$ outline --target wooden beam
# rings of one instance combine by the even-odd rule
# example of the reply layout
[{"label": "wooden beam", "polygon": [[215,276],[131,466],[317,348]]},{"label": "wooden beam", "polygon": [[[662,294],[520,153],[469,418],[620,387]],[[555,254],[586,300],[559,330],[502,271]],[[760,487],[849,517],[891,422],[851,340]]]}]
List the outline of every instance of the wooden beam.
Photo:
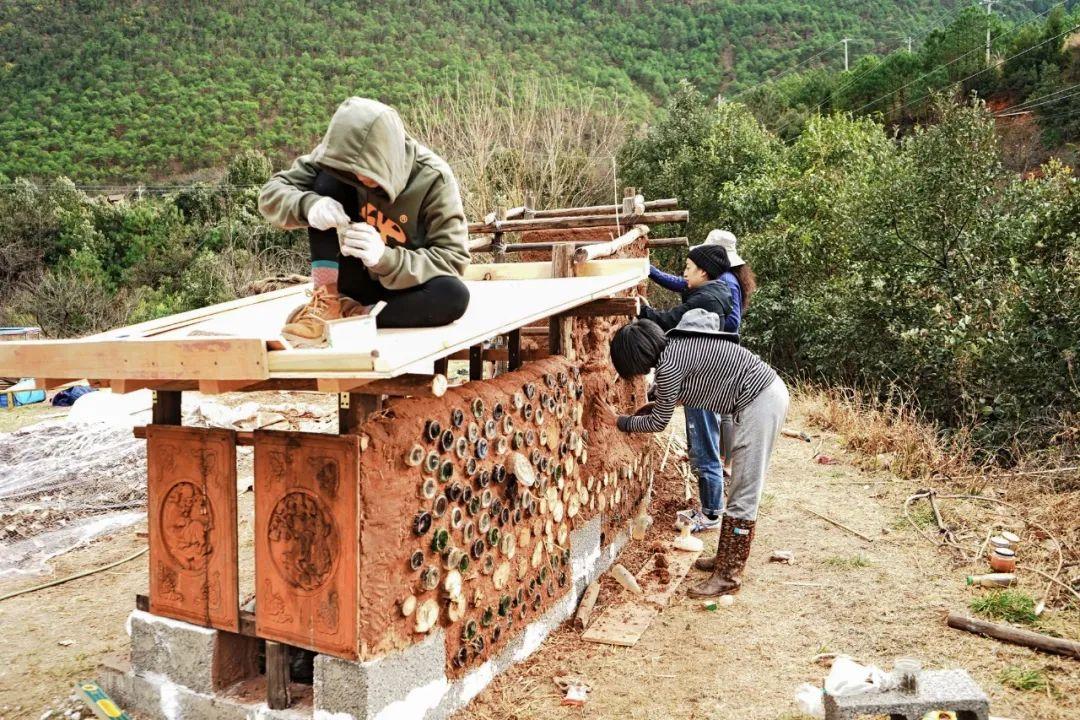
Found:
[{"label": "wooden beam", "polygon": [[[235,432],[236,446],[254,446],[254,431],[247,431],[239,430]],[[145,440],[147,436],[147,426],[134,426],[132,430],[134,438]]]},{"label": "wooden beam", "polygon": [[102,377],[133,379],[155,379],[168,378],[233,380],[248,379],[260,380],[268,377],[266,341],[255,338],[218,338],[200,337],[180,339],[143,338],[136,340],[54,340],[0,343],[0,376],[11,377],[32,375],[36,377],[61,378]]},{"label": "wooden beam", "polygon": [[[611,205],[604,205],[534,211],[534,218],[551,218],[598,215],[614,215],[617,209],[621,212],[621,206]],[[674,210],[678,207],[678,200],[674,198],[667,198],[648,201],[644,202],[646,211]]]},{"label": "wooden beam", "polygon": [[[506,245],[505,252],[510,253],[539,251],[538,252],[550,251],[557,245],[576,241],[570,240],[558,240],[550,242],[513,243]],[[688,238],[684,236],[667,238],[647,239],[646,244],[647,248],[688,247]],[[595,245],[610,242],[605,240],[585,240],[576,242],[577,246]]]},{"label": "wooden beam", "polygon": [[[572,316],[564,313],[549,318],[549,350],[552,355],[563,355],[570,360],[575,360],[575,355],[573,344],[573,329],[574,321]],[[574,277],[575,244],[557,246],[552,252],[552,277]]]},{"label": "wooden beam", "polygon": [[648,234],[650,228],[646,225],[640,224],[634,226],[629,232],[609,242],[591,245],[577,249],[574,256],[574,263],[581,263],[600,258],[610,256],[644,236]]},{"label": "wooden beam", "polygon": [[289,648],[284,644],[267,640],[265,644],[265,656],[267,687],[267,704],[269,709],[274,710],[286,709],[291,705],[291,699],[289,687],[290,677]]},{"label": "wooden beam", "polygon": [[150,380],[110,379],[108,383],[112,393],[117,394],[125,394],[148,388],[152,388],[156,385],[156,381]]},{"label": "wooden beam", "polygon": [[[582,216],[512,220],[488,224],[480,223],[469,224],[469,234],[492,234],[498,232],[517,232],[537,230],[560,229],[606,226],[615,224],[615,217],[586,215]],[[640,214],[619,217],[619,222],[625,225],[648,224],[683,223],[689,220],[689,211],[676,210],[672,211],[647,212]]]},{"label": "wooden beam", "polygon": [[182,393],[178,391],[154,391],[152,405],[152,423],[163,425],[182,425]]},{"label": "wooden beam", "polygon": [[[548,261],[534,261],[502,264],[486,263],[475,263],[468,266],[463,276],[465,281],[518,280],[547,279],[552,277],[552,264]],[[643,265],[647,266],[647,261],[643,258],[618,258],[589,263],[576,269],[576,276],[597,276],[618,275],[628,271],[637,269]],[[308,352],[293,350],[292,353]],[[316,354],[325,351],[313,350]]]},{"label": "wooden beam", "polygon": [[515,329],[508,334],[506,343],[507,347],[507,358],[508,368],[511,372],[519,369],[522,365],[520,341],[521,334],[520,329]]},{"label": "wooden beam", "polygon": [[338,432],[343,435],[355,433],[370,415],[382,408],[382,400],[381,396],[366,394],[343,392],[338,395],[339,401],[338,406]]},{"label": "wooden beam", "polygon": [[564,314],[575,317],[631,316],[636,318],[640,311],[640,297],[619,297],[598,299],[570,310]]},{"label": "wooden beam", "polygon": [[428,375],[418,374],[406,374],[392,378],[380,380],[319,378],[315,381],[320,392],[341,393],[354,391],[361,394],[372,395],[383,395],[401,397],[442,397],[446,393],[448,386],[447,376],[440,374]]},{"label": "wooden beam", "polygon": [[199,393],[206,395],[213,395],[238,391],[260,382],[257,380],[201,380],[198,384]]}]

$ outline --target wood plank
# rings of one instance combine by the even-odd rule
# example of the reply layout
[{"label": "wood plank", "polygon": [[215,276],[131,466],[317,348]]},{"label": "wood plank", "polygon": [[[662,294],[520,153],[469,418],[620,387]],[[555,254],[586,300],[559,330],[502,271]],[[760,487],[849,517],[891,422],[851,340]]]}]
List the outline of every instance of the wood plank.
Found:
[{"label": "wood plank", "polygon": [[151,425],[147,429],[149,563],[150,613],[236,633],[239,627],[238,565],[235,433],[229,430]]},{"label": "wood plank", "polygon": [[264,379],[268,377],[266,348],[263,340],[252,338],[223,338],[167,339],[146,338],[135,340],[54,340],[0,343],[0,376],[18,376],[29,375],[61,378],[82,377],[136,379],[178,378],[183,379]]},{"label": "wood plank", "polygon": [[[506,245],[506,253],[524,252],[543,252],[550,251],[559,244],[569,242],[575,242],[579,247],[604,243],[609,241],[608,239],[600,240],[575,240],[571,238],[562,238],[549,242],[523,242]],[[684,236],[679,237],[657,238],[650,238],[646,240],[646,247],[650,249],[656,248],[683,247],[688,247],[688,238]]]},{"label": "wood plank", "polygon": [[[549,319],[549,352],[553,355],[563,355],[572,362],[575,358],[575,350],[573,346],[573,332],[574,322],[573,317],[564,313],[559,315],[553,316]],[[552,277],[573,277],[575,273],[575,245],[571,244],[557,246],[552,252]]]},{"label": "wood plank", "polygon": [[256,629],[260,637],[347,659],[357,659],[358,551],[358,436],[266,431],[255,431],[255,523]]},{"label": "wood plank", "polygon": [[625,601],[604,608],[601,613],[581,636],[584,641],[627,647],[634,647],[659,612],[657,606],[648,603]]},{"label": "wood plank", "polygon": [[[549,218],[573,216],[598,215],[614,215],[617,209],[620,213],[623,205],[603,205],[532,211],[535,218]],[[669,210],[677,209],[679,199],[673,198],[645,201],[645,209],[650,211]]]},{"label": "wood plank", "polygon": [[292,702],[289,689],[290,675],[289,648],[285,645],[268,640],[265,644],[265,657],[267,685],[267,705],[269,709],[274,710],[287,709]]},{"label": "wood plank", "polygon": [[[371,359],[370,353],[351,353],[333,349],[276,351],[268,354],[272,377],[321,377],[331,373],[349,373],[354,377],[390,377],[410,367],[448,356],[484,341],[602,297],[607,297],[637,285],[647,276],[648,262],[644,257],[583,263],[575,267],[579,278],[551,278],[528,283],[487,281],[467,283],[472,296],[469,308],[460,320],[443,327],[379,331],[378,356]],[[516,264],[488,265],[490,269],[514,268]],[[531,266],[546,266],[550,274],[550,263],[525,263]]]},{"label": "wood plank", "polygon": [[[469,225],[469,234],[492,234],[498,232],[517,232],[552,229],[568,229],[605,226],[614,224],[614,216],[589,215],[567,217],[523,219],[492,223],[473,223]],[[672,210],[668,211],[657,211],[619,217],[619,222],[624,225],[648,224],[683,223],[689,221],[689,212],[681,210]]]},{"label": "wood plank", "polygon": [[669,582],[665,584],[653,573],[656,566],[655,554],[635,576],[645,594],[641,597],[632,597],[604,608],[581,637],[586,641],[627,647],[635,646],[662,608],[666,606],[700,553],[688,553],[680,551],[674,551],[664,554],[668,562]]}]

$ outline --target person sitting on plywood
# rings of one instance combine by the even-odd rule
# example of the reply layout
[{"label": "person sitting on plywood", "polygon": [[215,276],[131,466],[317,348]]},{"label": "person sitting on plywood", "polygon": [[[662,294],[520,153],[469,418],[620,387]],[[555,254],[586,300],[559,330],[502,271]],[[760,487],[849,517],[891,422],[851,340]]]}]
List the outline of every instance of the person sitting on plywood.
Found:
[{"label": "person sitting on plywood", "polygon": [[327,345],[326,321],[365,315],[380,300],[388,304],[377,316],[378,327],[428,327],[449,324],[465,314],[470,292],[460,278],[470,259],[467,244],[467,225],[456,179],[446,161],[408,135],[396,110],[375,100],[353,97],[339,105],[320,144],[311,153],[298,158],[290,169],[275,174],[260,190],[259,210],[272,224],[285,229],[308,228],[314,289],[310,301],[291,313],[281,335],[296,347],[317,347]]}]

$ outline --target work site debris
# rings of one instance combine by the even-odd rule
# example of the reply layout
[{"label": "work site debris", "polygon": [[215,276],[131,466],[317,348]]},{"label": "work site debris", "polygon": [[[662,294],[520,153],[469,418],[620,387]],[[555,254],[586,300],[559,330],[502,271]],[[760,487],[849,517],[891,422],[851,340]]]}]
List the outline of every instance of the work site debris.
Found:
[{"label": "work site debris", "polygon": [[567,674],[553,677],[553,681],[565,694],[561,704],[569,706],[579,707],[583,706],[588,699],[588,693],[591,688],[586,679],[579,676]]},{"label": "work site debris", "polygon": [[771,562],[786,564],[794,564],[795,560],[793,551],[787,550],[776,550],[771,553],[769,560]]}]

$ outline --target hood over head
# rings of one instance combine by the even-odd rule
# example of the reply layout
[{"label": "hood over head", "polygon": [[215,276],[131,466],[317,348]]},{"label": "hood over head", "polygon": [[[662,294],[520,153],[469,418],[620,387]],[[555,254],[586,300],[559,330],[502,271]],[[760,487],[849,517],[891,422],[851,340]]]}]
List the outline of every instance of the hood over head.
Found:
[{"label": "hood over head", "polygon": [[723,331],[723,323],[719,315],[702,308],[694,308],[687,311],[682,317],[677,326],[667,332],[667,336],[694,335],[714,336],[734,342],[738,344],[740,339],[738,334]]},{"label": "hood over head", "polygon": [[378,101],[359,97],[350,97],[336,109],[321,143],[312,154],[311,161],[323,167],[335,171],[353,184],[358,184],[357,174],[372,178],[385,192],[393,203],[408,183],[416,153],[415,142],[406,133],[401,119],[396,110]]}]

